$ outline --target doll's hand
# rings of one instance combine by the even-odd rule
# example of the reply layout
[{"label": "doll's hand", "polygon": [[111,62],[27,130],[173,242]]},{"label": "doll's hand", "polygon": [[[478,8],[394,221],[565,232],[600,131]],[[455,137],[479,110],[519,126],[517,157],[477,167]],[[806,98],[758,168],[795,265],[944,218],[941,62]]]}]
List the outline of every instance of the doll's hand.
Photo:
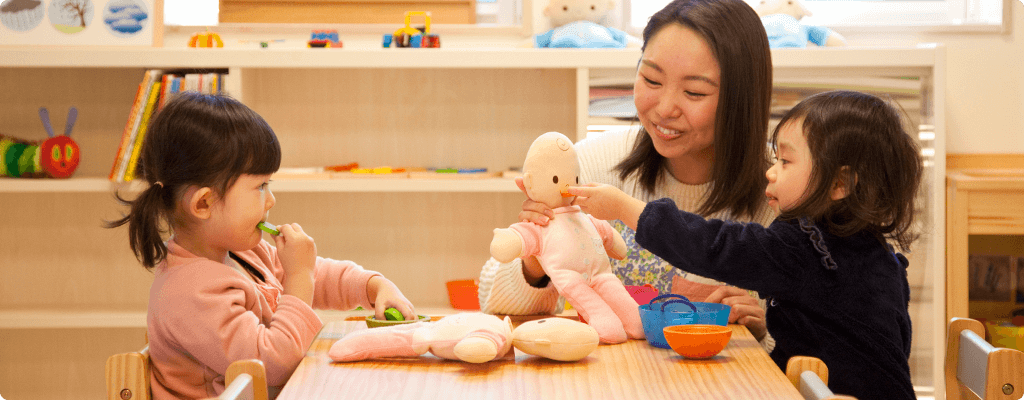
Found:
[{"label": "doll's hand", "polygon": [[285,275],[283,284],[285,294],[297,296],[308,304],[312,304],[313,286],[313,272],[316,260],[316,248],[314,240],[304,232],[299,224],[285,224],[277,226],[281,234],[274,237],[277,250]]},{"label": "doll's hand", "polygon": [[494,229],[493,234],[494,235],[490,245],[490,254],[496,260],[503,263],[507,263],[513,260],[521,254],[522,250],[522,241],[519,235],[511,229]]},{"label": "doll's hand", "polygon": [[[518,214],[519,221],[528,222],[532,222],[541,226],[546,226],[550,220],[554,215],[553,211],[543,203],[536,202],[528,198],[522,203],[522,211]],[[515,177],[515,182],[521,191],[526,195],[526,189],[522,177]]]},{"label": "doll's hand", "polygon": [[767,332],[765,318],[766,311],[759,305],[759,300],[750,295],[747,290],[729,286],[721,286],[709,295],[704,301],[710,303],[719,303],[729,305],[731,308],[729,319],[729,323],[737,323],[746,326],[753,336],[759,341],[763,339]]},{"label": "doll's hand", "polygon": [[386,320],[385,311],[392,307],[401,312],[405,320],[414,321],[419,318],[415,311],[412,304],[394,284],[389,280],[381,276],[373,276],[367,283],[367,294],[368,298],[373,300],[373,304],[375,311],[375,318],[379,320]]},{"label": "doll's hand", "polygon": [[572,204],[579,206],[585,212],[596,218],[604,220],[622,220],[626,225],[635,230],[640,215],[646,204],[642,201],[635,199],[613,186],[602,184],[591,184],[583,186],[570,186],[568,192],[576,197]]}]

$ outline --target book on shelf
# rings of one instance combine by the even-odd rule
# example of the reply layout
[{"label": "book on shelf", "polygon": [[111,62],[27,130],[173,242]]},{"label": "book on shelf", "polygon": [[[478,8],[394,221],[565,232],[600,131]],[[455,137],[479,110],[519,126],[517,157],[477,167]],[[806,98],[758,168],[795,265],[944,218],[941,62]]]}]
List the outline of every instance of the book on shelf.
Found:
[{"label": "book on shelf", "polygon": [[133,179],[144,139],[149,123],[166,102],[177,94],[189,90],[205,93],[218,94],[223,92],[223,77],[227,70],[201,71],[192,70],[168,71],[160,69],[151,69],[146,71],[137,91],[135,100],[130,111],[110,175],[109,180],[116,182],[127,182]]}]

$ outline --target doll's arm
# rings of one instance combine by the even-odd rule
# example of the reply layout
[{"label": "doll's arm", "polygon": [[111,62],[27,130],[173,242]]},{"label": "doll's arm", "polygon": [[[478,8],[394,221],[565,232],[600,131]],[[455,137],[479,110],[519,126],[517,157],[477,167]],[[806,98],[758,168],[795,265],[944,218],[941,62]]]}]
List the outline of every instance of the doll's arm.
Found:
[{"label": "doll's arm", "polygon": [[606,244],[606,249],[609,256],[617,260],[621,260],[625,258],[627,254],[628,249],[626,244],[623,238],[618,232],[613,230],[612,235],[612,245],[609,249]]},{"label": "doll's arm", "polygon": [[342,362],[349,362],[384,357],[412,357],[422,355],[425,351],[417,351],[413,345],[414,330],[427,326],[428,322],[416,322],[416,323],[369,329],[353,332],[333,344],[328,353],[329,357],[335,361]]},{"label": "doll's arm", "polygon": [[512,229],[496,229],[493,231],[494,235],[490,247],[491,256],[495,259],[503,263],[507,263],[521,256],[523,248],[523,238],[517,232]]}]

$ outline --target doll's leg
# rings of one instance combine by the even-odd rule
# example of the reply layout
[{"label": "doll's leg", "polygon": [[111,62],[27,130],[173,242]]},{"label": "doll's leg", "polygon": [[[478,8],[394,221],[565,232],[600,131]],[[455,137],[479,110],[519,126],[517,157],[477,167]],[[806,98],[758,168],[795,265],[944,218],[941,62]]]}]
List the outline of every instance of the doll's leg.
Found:
[{"label": "doll's leg", "polygon": [[604,300],[589,286],[581,280],[576,280],[564,285],[561,293],[587,323],[596,330],[601,342],[611,344],[621,343],[627,341],[627,335],[620,320]]},{"label": "doll's leg", "polygon": [[593,278],[592,283],[595,290],[604,300],[618,317],[623,324],[623,327],[628,337],[634,339],[643,339],[645,336],[639,314],[639,306],[617,278],[611,273],[599,274]]},{"label": "doll's leg", "polygon": [[333,344],[328,354],[334,361],[345,362],[357,361],[382,357],[412,357],[421,355],[426,352],[425,348],[421,350],[415,348],[414,337],[416,330],[427,326],[428,322],[415,322],[417,323],[370,329],[355,332],[346,336]]}]

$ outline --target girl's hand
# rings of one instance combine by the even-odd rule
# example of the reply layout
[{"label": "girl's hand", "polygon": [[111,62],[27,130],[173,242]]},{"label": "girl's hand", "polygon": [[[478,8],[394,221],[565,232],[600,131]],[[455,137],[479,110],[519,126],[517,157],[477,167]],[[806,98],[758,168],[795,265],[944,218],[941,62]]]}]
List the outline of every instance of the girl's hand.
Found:
[{"label": "girl's hand", "polygon": [[[546,226],[550,220],[554,215],[553,211],[543,203],[536,202],[528,198],[522,203],[522,211],[518,214],[519,221],[526,222],[532,222],[541,226]],[[525,186],[523,182],[523,178],[521,176],[515,178],[515,182],[521,191],[526,194]]]},{"label": "girl's hand", "polygon": [[285,224],[277,226],[281,234],[273,237],[284,270],[285,278],[283,283],[284,287],[284,293],[298,297],[308,304],[312,304],[313,290],[313,272],[316,260],[316,247],[313,239],[305,233],[298,224]]},{"label": "girl's hand", "polygon": [[381,276],[374,276],[367,282],[367,297],[373,301],[375,312],[375,318],[379,320],[385,320],[386,317],[384,313],[387,308],[395,307],[401,313],[406,320],[417,320],[418,316],[415,311],[411,303],[391,281]]},{"label": "girl's hand", "polygon": [[613,186],[602,184],[590,184],[582,186],[570,186],[568,192],[576,197],[572,204],[580,206],[583,211],[599,219],[606,220],[622,220],[626,225],[635,230],[640,215],[647,204],[642,201],[635,199]]},{"label": "girl's hand", "polygon": [[731,308],[729,319],[729,323],[737,323],[746,326],[753,336],[759,341],[763,339],[767,333],[765,318],[766,311],[759,305],[759,300],[751,296],[747,290],[729,286],[721,286],[709,295],[704,301],[710,303],[719,303],[729,305]]}]

